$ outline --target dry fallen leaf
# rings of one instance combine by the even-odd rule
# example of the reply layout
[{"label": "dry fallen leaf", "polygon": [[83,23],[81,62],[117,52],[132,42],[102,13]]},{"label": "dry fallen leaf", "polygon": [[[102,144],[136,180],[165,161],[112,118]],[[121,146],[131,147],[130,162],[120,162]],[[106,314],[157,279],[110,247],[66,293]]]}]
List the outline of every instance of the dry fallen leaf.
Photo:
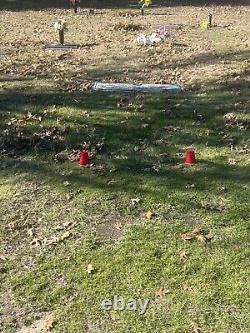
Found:
[{"label": "dry fallen leaf", "polygon": [[46,324],[46,329],[49,330],[50,330],[55,326],[56,322],[55,318],[52,316],[51,317],[47,319]]},{"label": "dry fallen leaf", "polygon": [[195,188],[195,184],[188,184],[184,187],[188,189]]},{"label": "dry fallen leaf", "polygon": [[32,245],[36,247],[41,245],[41,240],[37,238],[35,238],[29,243]]},{"label": "dry fallen leaf", "polygon": [[195,234],[193,230],[193,234],[194,233],[197,240],[202,242],[211,241],[213,239],[213,235],[211,233],[207,233],[207,232],[201,229],[194,229],[196,230]]},{"label": "dry fallen leaf", "polygon": [[180,163],[179,163],[175,165],[174,164],[173,169],[183,169],[184,167],[184,165]]},{"label": "dry fallen leaf", "polygon": [[29,229],[28,229],[27,233],[30,237],[34,237],[35,234],[33,229],[31,228]]},{"label": "dry fallen leaf", "polygon": [[159,172],[161,168],[161,166],[157,165],[153,165],[152,168],[153,171]]},{"label": "dry fallen leaf", "polygon": [[181,259],[186,259],[188,255],[189,254],[185,251],[182,251],[182,253],[181,251],[179,255]]},{"label": "dry fallen leaf", "polygon": [[88,264],[87,268],[86,269],[86,270],[88,274],[92,274],[93,273],[95,269],[92,264]]},{"label": "dry fallen leaf", "polygon": [[131,201],[131,203],[133,207],[137,207],[140,202],[140,199],[138,198],[132,198]]},{"label": "dry fallen leaf", "polygon": [[228,159],[228,164],[231,165],[236,165],[236,160],[231,158]]},{"label": "dry fallen leaf", "polygon": [[152,211],[148,211],[146,214],[146,218],[150,220],[156,217],[158,215],[156,213]]},{"label": "dry fallen leaf", "polygon": [[195,227],[191,233],[194,235],[198,235],[203,233],[203,230],[201,228],[197,227],[196,228]]},{"label": "dry fallen leaf", "polygon": [[192,325],[192,332],[195,333],[201,333],[201,329],[197,323],[196,322],[192,322],[191,327]]},{"label": "dry fallen leaf", "polygon": [[121,230],[123,227],[122,223],[121,222],[117,222],[115,225],[115,227],[117,230]]},{"label": "dry fallen leaf", "polygon": [[206,242],[206,237],[202,234],[198,234],[197,236],[196,234],[196,239],[201,242]]},{"label": "dry fallen leaf", "polygon": [[206,241],[210,241],[215,237],[210,233],[209,233],[205,235]]},{"label": "dry fallen leaf", "polygon": [[227,192],[227,188],[224,186],[223,185],[220,189],[219,188],[220,192]]},{"label": "dry fallen leaf", "polygon": [[73,199],[74,198],[74,194],[70,193],[68,194],[66,194],[66,199],[69,201]]},{"label": "dry fallen leaf", "polygon": [[65,234],[64,232],[60,238],[61,242],[62,241],[70,237],[71,233],[68,231],[65,232]]},{"label": "dry fallen leaf", "polygon": [[7,261],[7,256],[5,255],[0,254],[0,260],[5,261]]},{"label": "dry fallen leaf", "polygon": [[168,289],[163,288],[159,288],[155,293],[155,297],[159,297],[161,298],[165,296],[165,295],[170,293],[170,290]]},{"label": "dry fallen leaf", "polygon": [[189,240],[193,240],[195,237],[196,236],[191,233],[185,233],[181,235],[181,238],[186,241]]},{"label": "dry fallen leaf", "polygon": [[72,226],[72,222],[70,221],[66,221],[68,222],[63,223],[63,227],[67,229],[71,227]]},{"label": "dry fallen leaf", "polygon": [[182,234],[181,237],[182,239],[186,241],[189,240],[193,240],[195,239],[201,242],[205,242],[210,241],[214,238],[213,237],[211,233],[207,233],[207,232],[200,228],[196,228],[191,232]]},{"label": "dry fallen leaf", "polygon": [[183,283],[182,286],[181,286],[184,291],[193,291],[193,288],[189,285],[187,283]]}]

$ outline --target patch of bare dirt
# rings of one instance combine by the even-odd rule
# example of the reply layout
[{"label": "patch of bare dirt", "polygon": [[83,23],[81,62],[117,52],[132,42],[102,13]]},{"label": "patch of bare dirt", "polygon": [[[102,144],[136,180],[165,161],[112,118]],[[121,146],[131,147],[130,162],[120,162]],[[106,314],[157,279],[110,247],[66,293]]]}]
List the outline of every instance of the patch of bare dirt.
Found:
[{"label": "patch of bare dirt", "polygon": [[17,333],[46,333],[51,332],[51,329],[56,325],[56,321],[54,316],[52,315],[54,314],[48,313],[50,314],[46,314],[39,319],[34,322],[31,326],[27,327],[22,327],[19,331],[18,329]]},{"label": "patch of bare dirt", "polygon": [[98,222],[95,226],[96,234],[97,237],[100,242],[116,242],[120,240],[126,232],[127,228],[132,225],[132,220],[124,218],[124,217],[118,215],[114,215],[110,214],[112,215],[108,215],[101,217],[101,216],[97,218]]}]

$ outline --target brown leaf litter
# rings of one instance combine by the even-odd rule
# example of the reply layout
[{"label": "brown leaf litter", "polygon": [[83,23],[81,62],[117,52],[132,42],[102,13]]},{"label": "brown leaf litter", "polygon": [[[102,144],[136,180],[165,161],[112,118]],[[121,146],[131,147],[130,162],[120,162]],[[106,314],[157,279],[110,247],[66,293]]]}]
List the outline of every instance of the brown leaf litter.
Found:
[{"label": "brown leaf litter", "polygon": [[192,231],[187,233],[181,234],[181,238],[186,241],[190,241],[195,240],[202,242],[207,242],[212,240],[213,239],[213,235],[211,233],[204,230],[200,228],[196,228]]}]

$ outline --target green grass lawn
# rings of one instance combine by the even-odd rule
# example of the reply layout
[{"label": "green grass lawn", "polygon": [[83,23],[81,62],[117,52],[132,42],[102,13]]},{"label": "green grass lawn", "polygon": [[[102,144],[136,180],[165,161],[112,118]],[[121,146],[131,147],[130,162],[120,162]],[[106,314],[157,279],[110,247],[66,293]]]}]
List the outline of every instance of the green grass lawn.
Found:
[{"label": "green grass lawn", "polygon": [[[196,11],[192,9],[192,18],[196,24],[177,31],[189,47],[172,53],[175,46],[163,44],[155,49],[134,49],[134,33],[124,33],[135,60],[120,70],[131,81],[139,77],[152,83],[160,70],[162,77],[175,71],[174,81],[182,75],[186,90],[178,95],[124,95],[95,93],[87,89],[68,89],[74,70],[87,81],[90,72],[94,77],[104,68],[103,80],[120,75],[116,68],[109,69],[109,60],[117,51],[124,52],[123,45],[102,45],[84,48],[82,53],[57,54],[44,52],[38,42],[35,51],[31,40],[20,52],[12,48],[6,33],[4,44],[16,59],[10,63],[7,52],[0,68],[0,332],[7,333],[43,332],[51,325],[54,333],[152,333],[246,333],[250,331],[249,314],[249,198],[250,162],[249,109],[249,49],[245,40],[241,50],[235,48],[244,38],[247,26],[240,21],[225,32],[223,27],[201,32],[196,20]],[[150,300],[147,310],[142,316],[138,311],[104,311],[101,306],[103,299],[111,299],[116,295],[128,299]],[[19,21],[32,32],[34,22],[43,19],[44,28],[52,19],[50,12],[10,13],[3,14],[5,22],[15,17],[15,30],[19,31]],[[76,155],[84,147],[91,152],[91,165],[86,168],[79,167]],[[186,147],[195,146],[197,165],[183,164]],[[106,28],[113,16],[118,22],[121,18],[113,11],[102,15]],[[105,63],[99,62],[97,68],[92,68],[91,61],[107,51]],[[145,16],[147,26],[159,19],[150,14]],[[48,31],[44,29],[43,34],[34,37],[44,39]],[[93,34],[111,33],[105,28]],[[147,52],[151,54],[150,62],[144,62]],[[114,33],[114,38],[122,44],[120,35]],[[101,21],[96,14],[92,22]],[[227,15],[236,15],[231,8]],[[138,66],[143,63],[148,72]],[[15,31],[6,30],[15,37]],[[46,320],[48,314],[54,319]]]},{"label": "green grass lawn", "polygon": [[[13,332],[19,324],[30,325],[45,312],[53,312],[56,319],[55,332],[150,332],[154,329],[161,332],[195,332],[195,322],[202,332],[247,332],[249,328],[249,261],[249,229],[249,155],[247,130],[226,126],[224,115],[232,111],[243,124],[247,125],[247,104],[248,96],[243,84],[237,94],[222,88],[186,93],[176,96],[130,96],[119,105],[121,96],[89,93],[79,94],[61,94],[17,92],[17,83],[11,83],[10,88],[1,92],[1,127],[12,131],[10,137],[6,131],[1,135],[1,145],[6,147],[1,159],[1,252],[6,254],[1,256],[1,291],[6,311],[3,316],[2,332]],[[149,307],[144,315],[128,311],[104,311],[101,307],[101,300],[114,297],[150,299]],[[80,168],[76,162],[58,160],[58,153],[68,156],[73,149],[79,149],[85,141],[94,155],[91,168]],[[214,236],[210,242],[183,240],[180,235],[201,227]],[[197,151],[197,165],[183,166],[183,154],[189,145],[194,145]],[[47,131],[48,136],[35,146],[23,145],[21,138],[33,138]],[[170,292],[161,298],[154,296],[159,288],[166,288]],[[29,112],[39,118],[20,121]],[[150,210],[157,215],[148,220],[144,214]],[[85,270],[90,263],[95,268],[91,275]],[[131,199],[140,198],[138,205],[133,205]],[[96,148],[98,144],[103,144],[101,151]]]}]

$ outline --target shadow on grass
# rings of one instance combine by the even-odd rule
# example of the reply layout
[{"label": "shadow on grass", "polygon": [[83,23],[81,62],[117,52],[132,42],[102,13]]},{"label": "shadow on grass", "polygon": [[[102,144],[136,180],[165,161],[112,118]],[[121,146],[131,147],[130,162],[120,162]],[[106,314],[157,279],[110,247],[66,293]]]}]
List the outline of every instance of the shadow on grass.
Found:
[{"label": "shadow on grass", "polygon": [[[192,58],[188,59],[186,59],[179,64],[178,65],[179,68],[184,68],[197,64],[201,65],[205,65],[209,64],[213,65],[223,61],[224,62],[233,61],[237,60],[238,61],[243,61],[249,59],[250,55],[250,50],[244,50],[246,51],[227,52],[221,53],[223,52],[214,53],[208,52],[195,55],[192,55]],[[169,69],[173,66],[169,65]]]},{"label": "shadow on grass", "polygon": [[[1,129],[0,146],[2,153],[2,173],[9,177],[13,174],[19,174],[27,180],[44,180],[56,186],[63,187],[66,180],[73,187],[99,189],[114,193],[126,192],[131,194],[143,193],[160,197],[168,195],[168,191],[185,190],[186,185],[195,183],[198,191],[202,191],[218,181],[245,184],[250,180],[247,165],[228,165],[228,157],[236,153],[235,146],[232,152],[226,141],[233,138],[236,148],[248,142],[247,132],[234,128],[226,128],[223,117],[226,113],[233,112],[239,114],[246,112],[244,103],[234,108],[235,103],[242,102],[242,96],[233,94],[224,86],[217,89],[207,90],[205,94],[194,92],[188,92],[178,96],[158,96],[128,95],[104,94],[87,92],[83,93],[67,93],[45,92],[36,94],[6,90],[0,94]],[[54,158],[57,153],[81,149],[84,144],[93,145],[99,142],[104,142],[104,150],[98,153],[93,160],[94,166],[86,169],[79,168],[77,164],[70,161],[56,162]],[[199,163],[191,168],[182,166],[185,148],[194,144],[199,153],[198,157]],[[20,121],[29,112],[37,116],[41,115],[42,121]],[[42,139],[43,144],[38,146],[32,143],[37,136]],[[22,137],[26,139],[22,145],[22,149],[17,149]],[[44,133],[54,133],[55,134],[44,139]],[[117,107],[117,103],[122,100],[125,106]],[[137,111],[137,104],[144,104],[141,110]],[[188,202],[188,197],[181,200]],[[10,138],[6,141],[6,135]]]},{"label": "shadow on grass", "polygon": [[[79,75],[79,71],[68,69],[65,73],[64,78],[75,84],[80,85],[87,82],[97,81],[110,82],[111,79],[114,82],[141,83],[142,79],[142,71],[146,70],[148,71],[152,70],[163,71],[167,70],[175,72],[177,67],[181,72],[191,68],[195,65],[197,68],[209,65],[215,65],[232,64],[235,68],[236,64],[239,69],[243,67],[244,63],[249,59],[250,53],[250,50],[241,51],[217,52],[198,53],[189,58],[183,58],[178,64],[174,61],[165,62],[153,64],[140,64],[135,67],[131,66],[134,60],[133,56],[118,55],[113,59],[107,60],[104,64],[101,62],[94,67],[88,69],[82,68],[82,75]],[[37,75],[24,76],[13,74],[0,74],[0,83],[9,82],[30,81],[31,85],[36,84],[36,78],[44,80],[54,80],[55,76],[59,74],[56,69],[48,65],[48,69],[42,72],[38,72]],[[26,63],[20,62],[14,66],[13,72],[23,71],[23,65],[28,66],[28,57]],[[20,92],[13,90],[13,95],[21,96],[19,99],[21,104],[26,91],[20,91]],[[169,77],[164,77],[164,75],[160,75],[158,79],[162,83],[169,83]],[[186,48],[185,44],[172,43],[172,48]],[[11,98],[11,89],[6,89],[6,98]],[[227,80],[227,85],[229,77],[224,76],[222,80]],[[46,99],[48,92],[44,91],[44,99]],[[63,61],[54,60],[62,65]],[[39,99],[43,98],[42,94],[40,94]],[[249,75],[249,71],[244,74]],[[145,78],[145,83],[147,83],[147,78]],[[235,77],[239,74],[235,73]],[[176,78],[177,82],[178,83],[178,78]],[[28,92],[27,95],[26,101],[28,97]]]},{"label": "shadow on grass", "polygon": [[[162,188],[173,190],[185,190],[184,186],[195,182],[196,186],[196,191],[204,191],[210,183],[220,180],[222,184],[228,182],[234,182],[240,184],[246,184],[250,181],[249,170],[249,166],[231,166],[216,162],[204,160],[199,160],[199,168],[187,166],[180,170],[174,168],[171,163],[165,164],[164,168],[156,173],[151,167],[152,165],[134,158],[129,158],[126,162],[117,160],[113,165],[117,167],[111,175],[109,170],[96,171],[95,167],[84,169],[78,167],[76,162],[74,166],[66,162],[63,166],[59,165],[53,165],[52,161],[45,161],[41,159],[27,160],[4,158],[1,164],[3,174],[9,175],[12,172],[23,174],[27,180],[47,180],[52,184],[56,186],[63,187],[63,181],[69,181],[73,189],[76,186],[84,189],[88,187],[96,189],[102,189],[106,191],[115,192],[119,193],[123,191],[133,194],[138,191],[143,194],[157,193],[161,195]],[[158,184],[159,188],[155,187],[143,189],[143,182],[147,182],[148,180],[150,184]]]}]

